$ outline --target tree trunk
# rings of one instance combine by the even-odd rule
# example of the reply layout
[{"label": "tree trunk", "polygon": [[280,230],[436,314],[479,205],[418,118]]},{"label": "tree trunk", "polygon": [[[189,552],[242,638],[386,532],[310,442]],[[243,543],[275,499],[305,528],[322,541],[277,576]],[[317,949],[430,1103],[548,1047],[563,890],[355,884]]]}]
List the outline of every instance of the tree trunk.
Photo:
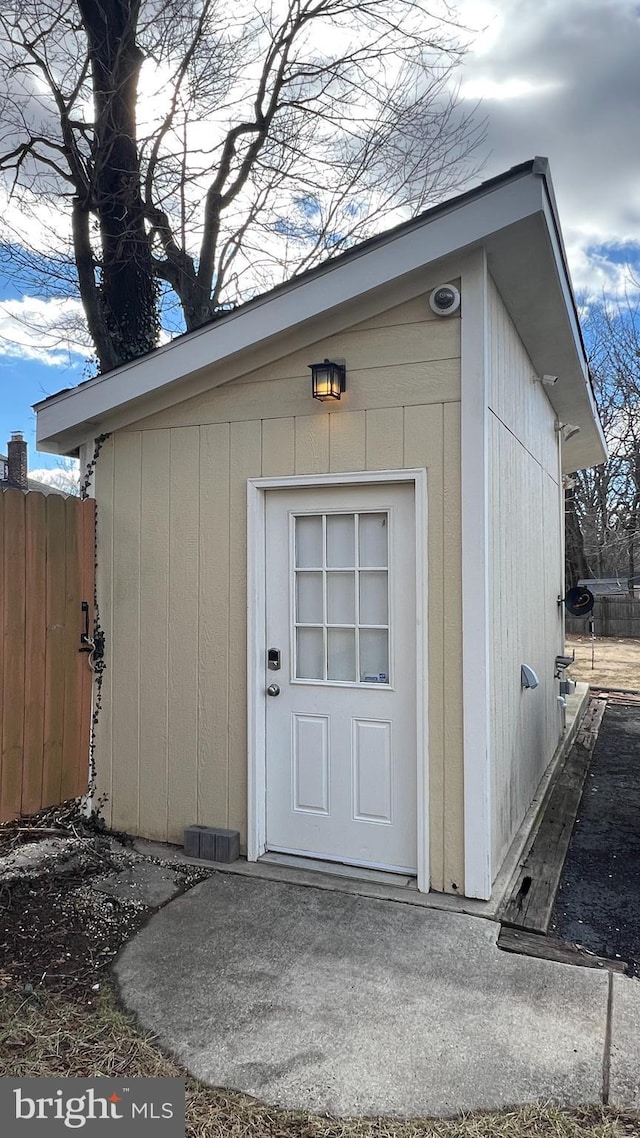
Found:
[{"label": "tree trunk", "polygon": [[99,219],[102,258],[99,297],[110,345],[97,343],[102,371],[111,367],[144,354],[156,346],[159,326],[156,285],[150,248],[145,226],[135,120],[139,74],[143,57],[136,43],[136,30],[140,0],[77,0],[88,41],[95,101],[95,162],[92,189],[93,204]]},{"label": "tree trunk", "polygon": [[567,590],[577,585],[578,581],[586,578],[589,574],[584,548],[584,540],[575,506],[575,491],[568,488],[565,492],[565,586]]}]

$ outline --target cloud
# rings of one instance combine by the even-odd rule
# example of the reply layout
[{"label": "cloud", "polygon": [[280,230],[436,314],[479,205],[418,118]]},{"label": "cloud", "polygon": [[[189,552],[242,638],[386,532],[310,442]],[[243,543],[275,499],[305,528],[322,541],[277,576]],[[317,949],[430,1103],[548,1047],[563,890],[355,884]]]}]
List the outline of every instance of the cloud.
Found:
[{"label": "cloud", "polygon": [[640,180],[637,173],[640,148],[640,89],[638,61],[640,57],[640,18],[636,2],[625,0],[521,0],[494,0],[482,10],[486,30],[478,37],[478,49],[470,52],[462,72],[462,94],[472,99],[485,92],[490,158],[483,175],[488,177],[537,154],[549,157],[562,226],[576,289],[598,290],[602,287],[618,291],[625,279],[624,268],[614,254],[610,259],[606,250],[632,245],[640,239]]},{"label": "cloud", "polygon": [[[613,299],[628,296],[630,299],[640,293],[640,243],[621,246],[615,242],[600,244],[591,244],[577,236],[567,252],[571,266],[572,276],[578,293],[589,300],[604,298]],[[621,248],[624,255],[620,256]]]},{"label": "cloud", "polygon": [[65,459],[58,468],[40,468],[29,471],[29,478],[69,494],[78,495],[80,481],[79,464],[73,460]]},{"label": "cloud", "polygon": [[71,211],[60,207],[59,202],[52,204],[50,197],[43,192],[38,194],[27,188],[22,188],[14,195],[10,194],[8,186],[0,181],[0,232],[3,241],[9,244],[15,242],[39,255],[50,256],[52,250],[71,249]]},{"label": "cloud", "polygon": [[0,356],[36,361],[55,367],[80,362],[90,355],[91,349],[80,301],[73,299],[42,299],[26,296],[20,299],[10,299],[0,302]]},{"label": "cloud", "polygon": [[[471,50],[456,77],[466,105],[481,99],[488,118],[488,160],[482,174],[487,178],[537,154],[549,157],[574,284],[577,291],[619,293],[628,281],[628,267],[614,253],[618,248],[631,248],[640,240],[640,179],[637,172],[640,149],[640,16],[636,0],[460,0],[456,6],[468,30],[459,35]],[[6,302],[0,311],[0,353],[56,365],[89,354],[87,342],[78,330],[59,340],[50,319],[42,331],[39,312],[32,330],[27,309],[37,303],[27,297],[23,302]],[[43,254],[70,244],[69,215],[67,209],[52,209],[45,195],[28,189],[12,200],[0,180],[0,229],[9,241],[28,239],[31,247]],[[141,120],[162,114],[162,88],[167,74],[147,61],[141,80]],[[205,121],[193,125],[193,143],[204,150],[202,161],[206,171],[217,124]],[[246,256],[258,286],[271,283],[258,275],[258,259],[248,247]],[[79,307],[76,301],[44,301],[52,318],[57,304]],[[190,242],[195,246],[199,232],[194,223]],[[24,305],[24,314],[7,307],[13,303]],[[634,252],[627,265],[639,263]]]},{"label": "cloud", "polygon": [[516,78],[509,78],[501,80],[491,79],[486,76],[466,81],[460,88],[460,97],[476,100],[492,101],[545,95],[550,93],[562,86],[560,82],[551,82],[536,84],[530,81]]}]

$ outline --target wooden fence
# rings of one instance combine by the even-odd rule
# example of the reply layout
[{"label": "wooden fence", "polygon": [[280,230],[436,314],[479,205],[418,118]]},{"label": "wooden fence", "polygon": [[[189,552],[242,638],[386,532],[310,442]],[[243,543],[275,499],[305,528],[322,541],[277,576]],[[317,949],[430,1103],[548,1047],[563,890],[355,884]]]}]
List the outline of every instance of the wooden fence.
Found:
[{"label": "wooden fence", "polygon": [[[635,638],[640,637],[640,600],[626,595],[596,597],[593,611],[595,635],[599,637],[618,637]],[[565,629],[568,633],[589,634],[589,618],[575,618],[566,614]]]},{"label": "wooden fence", "polygon": [[95,502],[11,489],[0,492],[0,823],[80,795],[87,791],[91,718],[92,675],[87,654],[79,651],[84,627],[83,601],[88,602],[89,615],[93,617]]}]

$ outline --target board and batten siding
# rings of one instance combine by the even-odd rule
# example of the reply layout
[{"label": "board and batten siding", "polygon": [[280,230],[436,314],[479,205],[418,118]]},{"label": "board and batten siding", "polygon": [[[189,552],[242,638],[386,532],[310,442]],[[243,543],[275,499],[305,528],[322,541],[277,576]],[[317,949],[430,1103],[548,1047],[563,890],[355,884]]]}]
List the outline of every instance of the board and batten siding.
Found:
[{"label": "board and batten siding", "polygon": [[[558,685],[554,677],[555,656],[563,651],[563,620],[556,600],[563,590],[561,485],[554,413],[542,384],[534,381],[535,371],[492,280],[489,284],[489,410],[488,414],[491,746],[492,764],[492,864],[495,877],[558,744],[562,729],[562,716],[557,700]],[[534,669],[541,683],[534,691],[520,688],[520,669],[523,662]]]},{"label": "board and batten siding", "polygon": [[[381,469],[426,467],[428,472],[429,718],[432,886],[437,889],[463,888],[463,777],[461,688],[460,413],[460,319],[441,320],[430,313],[426,296],[419,296],[246,375],[152,415],[109,436],[97,462],[95,491],[98,502],[98,599],[106,640],[106,667],[96,744],[99,793],[108,796],[104,810],[111,826],[154,839],[182,842],[184,827],[195,822],[238,829],[246,842],[247,782],[246,697],[246,482],[249,477]],[[311,398],[308,362],[328,356],[346,359],[348,389],[338,405],[321,404]]]}]

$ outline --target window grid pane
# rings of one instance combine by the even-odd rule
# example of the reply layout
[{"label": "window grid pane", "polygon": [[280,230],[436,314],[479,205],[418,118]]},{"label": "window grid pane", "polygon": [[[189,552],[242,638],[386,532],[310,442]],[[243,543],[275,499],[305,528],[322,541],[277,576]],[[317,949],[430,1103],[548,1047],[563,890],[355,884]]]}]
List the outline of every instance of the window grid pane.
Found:
[{"label": "window grid pane", "polygon": [[388,563],[387,541],[388,525],[388,516],[383,513],[363,513],[359,519],[359,564],[364,567],[375,568],[386,568]]},{"label": "window grid pane", "polygon": [[359,581],[360,625],[383,627],[388,626],[388,591],[387,572],[383,570],[362,570],[359,575]]},{"label": "window grid pane", "polygon": [[388,513],[363,512],[296,516],[294,522],[295,576],[294,611],[296,660],[295,678],[321,682],[376,683],[389,684]]},{"label": "window grid pane", "polygon": [[296,658],[297,670],[297,678],[316,680],[323,679],[323,630],[310,628],[298,627],[296,636],[297,644]]},{"label": "window grid pane", "polygon": [[328,571],[326,576],[327,588],[327,624],[332,625],[352,625],[356,624],[355,593],[356,573],[353,569],[349,571]]},{"label": "window grid pane", "polygon": [[296,519],[295,536],[296,568],[321,568],[323,564],[322,517],[304,516]]},{"label": "window grid pane", "polygon": [[326,533],[327,537],[326,558],[325,564],[327,568],[354,568],[356,552],[355,548],[354,525],[357,515],[349,514],[336,514],[325,516]]},{"label": "window grid pane", "polygon": [[314,571],[297,571],[296,606],[296,619],[298,624],[324,624],[323,594],[323,573]]},{"label": "window grid pane", "polygon": [[328,633],[328,658],[327,679],[334,680],[356,682],[355,629],[329,628]]}]

